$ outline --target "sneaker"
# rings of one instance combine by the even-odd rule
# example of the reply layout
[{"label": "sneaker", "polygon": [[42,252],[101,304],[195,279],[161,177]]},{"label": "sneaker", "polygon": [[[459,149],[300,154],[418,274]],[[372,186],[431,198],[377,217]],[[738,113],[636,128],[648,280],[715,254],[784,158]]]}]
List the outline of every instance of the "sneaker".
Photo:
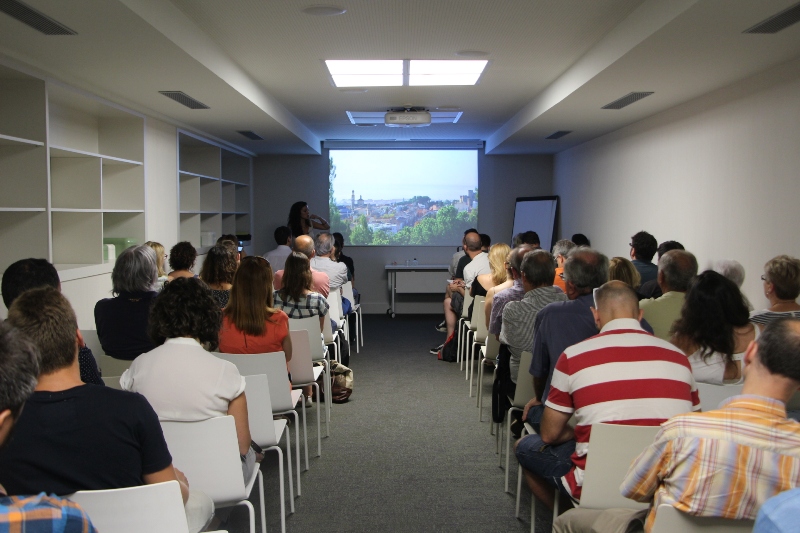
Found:
[{"label": "sneaker", "polygon": [[429,350],[430,353],[434,355],[438,355],[439,351],[443,348],[444,344],[445,343],[443,343],[438,346],[434,347]]},{"label": "sneaker", "polygon": [[306,398],[305,403],[305,407],[308,408],[312,408],[313,406],[313,402],[311,398]]},{"label": "sneaker", "polygon": [[435,329],[439,332],[446,333],[447,331],[446,323],[447,322],[443,321],[441,323],[437,325]]}]

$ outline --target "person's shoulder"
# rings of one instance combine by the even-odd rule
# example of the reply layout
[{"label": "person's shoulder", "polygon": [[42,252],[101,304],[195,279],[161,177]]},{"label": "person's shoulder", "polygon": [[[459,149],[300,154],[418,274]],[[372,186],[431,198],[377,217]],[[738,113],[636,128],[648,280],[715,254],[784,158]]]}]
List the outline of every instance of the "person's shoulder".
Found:
[{"label": "person's shoulder", "polygon": [[[78,504],[67,499],[42,492],[36,495],[12,496],[0,497],[0,514],[7,516],[2,522],[13,531],[14,525],[21,526],[23,531],[45,531],[50,532],[61,531],[65,533],[80,532],[96,532],[87,514]],[[50,525],[44,526],[45,522]]]}]

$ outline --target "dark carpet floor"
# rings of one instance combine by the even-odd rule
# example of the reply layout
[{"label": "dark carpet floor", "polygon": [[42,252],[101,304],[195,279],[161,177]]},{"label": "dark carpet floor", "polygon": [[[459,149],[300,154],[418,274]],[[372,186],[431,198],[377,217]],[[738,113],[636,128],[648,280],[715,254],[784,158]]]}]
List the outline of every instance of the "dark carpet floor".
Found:
[{"label": "dark carpet floor", "polygon": [[[530,493],[524,487],[519,521],[514,517],[515,495],[503,492],[503,474],[495,448],[495,437],[489,434],[489,403],[484,404],[484,422],[479,424],[475,397],[468,398],[468,384],[456,363],[441,362],[427,351],[445,338],[433,328],[442,317],[430,315],[388,317],[383,315],[368,315],[364,317],[365,346],[358,355],[353,344],[350,365],[354,374],[354,393],[347,404],[333,404],[330,438],[322,438],[322,457],[316,458],[316,408],[309,411],[310,470],[302,473],[302,496],[295,500],[296,512],[287,518],[287,532],[356,532],[401,531],[483,532],[530,531]],[[267,525],[269,532],[280,532],[277,472],[277,460],[272,453],[262,466],[265,480]],[[247,532],[247,514],[244,508],[236,508],[224,528],[233,533]],[[548,512],[540,505],[537,515],[537,531],[550,531]],[[516,467],[512,457],[511,489],[515,491]],[[258,515],[258,496],[255,488],[251,499]],[[485,377],[484,394],[490,391],[489,377]],[[256,531],[261,531],[258,517]]]}]

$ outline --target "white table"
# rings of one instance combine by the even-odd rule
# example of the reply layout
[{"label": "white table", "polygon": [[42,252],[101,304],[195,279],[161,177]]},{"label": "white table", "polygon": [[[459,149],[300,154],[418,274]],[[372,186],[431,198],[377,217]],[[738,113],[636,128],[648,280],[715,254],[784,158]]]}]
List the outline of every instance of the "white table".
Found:
[{"label": "white table", "polygon": [[414,265],[386,264],[385,268],[388,276],[388,284],[391,297],[391,305],[387,312],[393,319],[396,315],[395,308],[395,294],[444,294],[446,287],[446,281],[449,277],[449,265],[445,264],[429,265],[418,264]]}]

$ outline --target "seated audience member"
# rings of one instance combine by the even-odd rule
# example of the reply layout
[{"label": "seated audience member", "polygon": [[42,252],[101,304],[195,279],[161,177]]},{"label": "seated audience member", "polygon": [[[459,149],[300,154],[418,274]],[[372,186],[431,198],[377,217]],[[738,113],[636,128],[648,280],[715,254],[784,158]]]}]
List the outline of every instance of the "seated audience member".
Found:
[{"label": "seated audience member", "polygon": [[577,234],[573,234],[570,240],[577,246],[591,247],[590,241],[585,235],[580,233],[575,233]]},{"label": "seated audience member", "polygon": [[767,309],[753,312],[749,319],[761,328],[770,322],[779,318],[787,317],[800,318],[800,306],[796,301],[800,293],[800,260],[786,255],[779,255],[767,262],[764,268],[764,273],[761,277],[765,296],[769,301],[770,305]]},{"label": "seated audience member", "polygon": [[800,486],[800,423],[787,419],[785,405],[800,385],[800,320],[783,318],[768,325],[759,339],[748,346],[744,359],[744,383],[741,395],[726,399],[717,410],[677,416],[664,423],[655,440],[632,464],[620,489],[624,496],[642,502],[651,502],[644,530],[651,531],[659,504],[670,504],[691,515],[754,520],[759,509],[772,496]]},{"label": "seated audience member", "polygon": [[149,332],[158,347],[138,357],[119,379],[123,389],[138,393],[145,397],[162,421],[200,421],[215,417],[230,415],[234,417],[244,480],[248,482],[256,466],[256,453],[251,447],[244,379],[234,364],[216,357],[204,349],[203,344],[207,344],[210,350],[217,350],[221,318],[221,312],[207,285],[197,278],[178,279],[167,284],[153,307]]},{"label": "seated audience member", "polygon": [[184,241],[176,244],[170,251],[168,260],[171,270],[167,278],[168,281],[182,277],[189,278],[195,277],[193,270],[197,256],[197,252],[194,246],[190,242]]},{"label": "seated audience member", "polygon": [[[647,333],[640,325],[641,314],[635,292],[622,281],[609,281],[597,290],[595,296],[597,308],[590,308],[600,334],[567,348],[559,357],[541,420],[539,433],[523,437],[516,445],[516,454],[529,485],[535,496],[552,509],[555,488],[576,503],[580,501],[584,470],[590,446],[591,425],[602,422],[633,425],[657,426],[673,416],[699,408],[699,401],[690,366],[683,353],[669,343]],[[574,414],[575,420],[574,429],[568,422]]]},{"label": "seated audience member", "polygon": [[[3,274],[1,290],[4,304],[8,310],[16,298],[25,291],[35,288],[51,287],[60,291],[61,287],[59,275],[54,266],[45,259],[38,259],[31,258],[20,260],[10,265]],[[85,383],[91,383],[97,385],[104,385],[101,375],[92,352],[81,339],[78,357],[81,380]]]},{"label": "seated audience member", "polygon": [[[15,423],[19,418],[25,402],[34,391],[39,373],[39,355],[35,346],[20,332],[12,328],[6,323],[0,323],[0,449],[9,438]],[[76,504],[68,500],[45,494],[38,489],[29,496],[19,495],[8,495],[0,486],[0,522],[4,531],[13,532],[89,533],[97,533],[85,512]],[[0,471],[0,479],[4,475]]]},{"label": "seated audience member", "polygon": [[648,323],[652,326],[654,335],[665,340],[670,340],[671,336],[672,325],[681,315],[685,294],[698,270],[697,260],[692,253],[681,250],[671,250],[662,255],[659,261],[657,280],[662,293],[662,297],[641,300],[640,306]]},{"label": "seated audience member", "polygon": [[292,253],[292,237],[291,230],[286,226],[279,226],[274,232],[274,238],[277,245],[276,248],[265,253],[263,257],[269,261],[270,265],[275,265],[275,269],[283,266],[287,257]]},{"label": "seated audience member", "polygon": [[288,315],[274,307],[274,293],[272,283],[272,271],[266,259],[256,256],[243,259],[234,277],[229,304],[223,311],[223,319],[219,339],[219,350],[224,353],[258,354],[284,351],[287,363],[292,357],[292,348],[288,325]]},{"label": "seated audience member", "polygon": [[535,231],[530,230],[523,233],[521,239],[522,237],[522,243],[530,246],[534,249],[538,249],[541,247],[540,243],[540,239],[538,235]]},{"label": "seated audience member", "polygon": [[318,234],[314,240],[315,255],[310,260],[310,264],[313,269],[328,275],[329,279],[329,291],[337,291],[344,284],[348,281],[347,274],[347,266],[341,263],[337,263],[333,260],[334,246],[334,241],[332,235],[326,231]]},{"label": "seated audience member", "polygon": [[[315,256],[314,241],[309,235],[302,235],[294,238],[294,251],[305,255],[309,261]],[[317,271],[312,268],[311,270],[312,276],[313,290],[327,299],[330,290],[329,283],[329,278],[327,274],[323,272]],[[273,285],[275,290],[281,289],[284,270],[281,268],[274,273]],[[279,266],[282,267],[285,265],[286,261]],[[273,269],[280,267],[276,264]]]},{"label": "seated audience member", "polygon": [[237,254],[236,249],[229,241],[223,241],[223,243],[217,244],[210,249],[202,266],[199,277],[210,287],[212,296],[218,304],[220,308],[224,308],[228,304],[233,278],[237,269]]},{"label": "seated audience member", "polygon": [[499,336],[501,331],[502,313],[508,302],[521,300],[525,293],[524,287],[522,281],[521,268],[521,264],[525,254],[533,250],[532,246],[523,244],[516,248],[512,249],[508,256],[508,265],[509,279],[513,281],[510,286],[494,293],[500,286],[490,289],[487,293],[487,300],[489,309],[488,330],[489,334],[493,334],[499,341]]},{"label": "seated audience member", "polygon": [[247,256],[247,254],[244,249],[240,246],[240,242],[237,236],[232,234],[223,234],[217,239],[216,244],[228,243],[233,246],[236,256],[237,266],[239,261],[243,258]]},{"label": "seated audience member", "polygon": [[113,298],[104,299],[97,302],[94,309],[94,314],[98,337],[105,354],[118,359],[131,360],[155,347],[147,332],[150,309],[158,294],[155,290],[158,279],[155,252],[148,245],[138,245],[124,250],[117,258],[112,272]]},{"label": "seated audience member", "polygon": [[630,248],[630,257],[634,265],[641,275],[641,280],[643,284],[656,279],[658,267],[651,262],[657,250],[657,241],[652,235],[644,231],[640,231],[631,237]]},{"label": "seated audience member", "polygon": [[37,347],[40,354],[40,375],[34,392],[16,423],[14,434],[0,454],[0,482],[10,494],[33,494],[44,492],[65,495],[81,490],[97,490],[130,487],[175,480],[179,481],[192,531],[198,531],[208,523],[213,511],[213,502],[198,490],[190,493],[187,479],[174,466],[156,414],[144,396],[80,382],[77,355],[81,341],[74,312],[65,297],[53,288],[41,288],[28,291],[17,298],[10,309],[7,322],[24,333]]},{"label": "seated audience member", "polygon": [[157,242],[152,241],[148,241],[144,243],[153,249],[156,254],[157,261],[158,281],[159,289],[167,279],[167,275],[165,268],[166,253],[163,245]]},{"label": "seated audience member", "polygon": [[[462,238],[461,246],[457,248],[457,251],[453,254],[450,265],[449,271],[451,278],[455,278],[457,269],[458,269],[459,261],[466,256],[464,239]],[[477,233],[477,229],[473,228],[469,228],[464,233],[464,238],[469,233]],[[463,272],[463,265],[462,270]]]},{"label": "seated audience member", "polygon": [[344,236],[338,232],[332,233],[334,240],[334,258],[336,262],[345,264],[348,270],[348,279],[355,287],[355,281],[354,277],[355,275],[353,259],[344,254],[343,251],[345,245],[344,240]]},{"label": "seated audience member", "polygon": [[768,499],[761,507],[758,513],[753,531],[753,533],[789,533],[797,531],[797,517],[800,512],[800,487],[780,493]]},{"label": "seated audience member", "polygon": [[[458,293],[457,289],[463,289],[463,272],[465,267],[472,259],[466,252],[466,243],[467,235],[472,233],[479,235],[476,229],[470,228],[464,232],[464,236],[462,240],[461,252],[457,251],[453,256],[449,270],[451,274],[451,280],[446,287],[445,297],[446,307],[453,305],[452,297],[455,290],[458,294],[455,304],[458,308],[456,321],[461,314],[463,299],[463,290]],[[436,328],[436,330],[443,333],[447,333],[447,312],[445,312],[445,319]]]},{"label": "seated audience member", "polygon": [[[489,289],[506,282],[507,278],[507,274],[505,266],[505,261],[511,249],[506,243],[498,243],[490,247],[488,257],[490,268],[490,272],[478,275],[472,285],[471,294],[473,297],[480,296],[486,296]],[[472,320],[472,312],[474,305],[474,301],[470,306],[468,313],[469,320]]]},{"label": "seated audience member", "polygon": [[625,283],[635,290],[640,286],[641,277],[631,261],[622,257],[612,257],[609,262],[609,281],[621,281]]},{"label": "seated audience member", "polygon": [[553,284],[565,292],[566,290],[561,274],[563,273],[563,266],[568,254],[575,246],[574,242],[564,239],[558,241],[553,245],[552,254],[556,262],[556,266]]},{"label": "seated audience member", "polygon": [[[710,269],[715,271],[734,282],[741,291],[741,288],[745,279],[745,269],[738,261],[729,259],[715,260],[710,268]],[[745,294],[743,292],[743,297],[748,308],[751,312],[751,316],[754,308]]]},{"label": "seated audience member", "polygon": [[[597,326],[592,310],[594,304],[593,289],[601,287],[608,278],[608,258],[595,250],[583,247],[577,247],[570,252],[564,267],[564,275],[568,301],[552,303],[538,313],[534,323],[534,338],[532,352],[533,356],[529,372],[533,377],[535,397],[526,404],[522,417],[537,429],[544,410],[543,402],[548,398],[550,383],[559,356],[569,347],[597,334]],[[653,331],[646,322],[642,321],[641,327],[649,332]]]},{"label": "seated audience member", "polygon": [[[498,371],[497,376],[500,386],[500,398],[514,397],[522,352],[530,350],[533,343],[535,318],[542,309],[550,303],[567,300],[567,296],[551,284],[555,269],[552,256],[546,251],[539,249],[525,254],[521,266],[521,279],[525,293],[521,301],[510,301],[506,303],[502,312],[501,331],[499,337],[501,345],[498,357]],[[493,413],[507,411],[510,405],[502,405],[497,409],[493,408]]]},{"label": "seated audience member", "polygon": [[[642,284],[638,289],[636,289],[641,299],[646,298],[658,298],[663,294],[656,278],[654,279]],[[665,253],[671,250],[685,250],[684,246],[680,243],[676,241],[665,241],[660,244],[657,249],[657,256],[659,261]]]},{"label": "seated audience member", "polygon": [[749,314],[740,291],[733,282],[713,271],[705,271],[698,276],[687,291],[681,313],[672,330],[672,343],[684,351],[689,358],[696,381],[720,385],[727,381],[738,381],[741,376],[742,359],[749,343],[758,338],[758,331],[748,319]]},{"label": "seated audience member", "polygon": [[506,274],[506,281],[487,290],[487,292],[484,303],[484,307],[485,319],[487,326],[490,324],[491,314],[493,303],[494,295],[504,290],[513,286],[515,281],[513,272],[510,266],[510,261],[513,250],[512,248],[507,255],[504,262],[504,266]]},{"label": "seated audience member", "polygon": [[484,252],[488,253],[489,250],[491,246],[491,239],[489,235],[487,234],[480,234],[481,240],[481,250]]}]

